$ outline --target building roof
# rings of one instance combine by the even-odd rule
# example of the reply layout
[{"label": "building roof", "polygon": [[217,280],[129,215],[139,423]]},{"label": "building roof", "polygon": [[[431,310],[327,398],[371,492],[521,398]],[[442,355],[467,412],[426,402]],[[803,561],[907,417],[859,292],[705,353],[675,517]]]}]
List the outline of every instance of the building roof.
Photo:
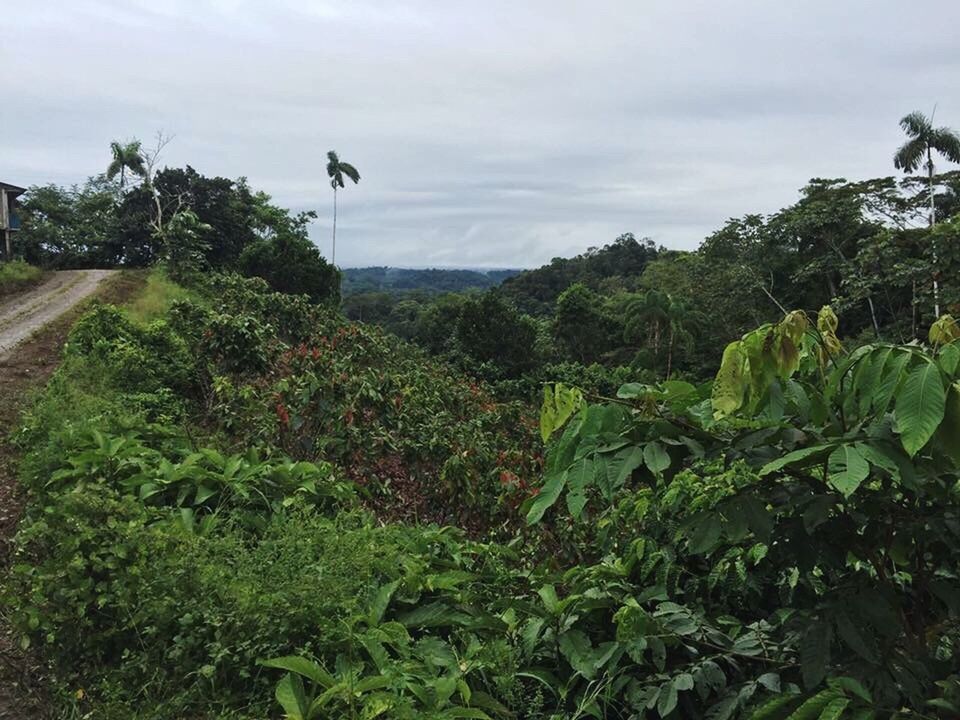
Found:
[{"label": "building roof", "polygon": [[26,188],[21,187],[4,182],[0,182],[0,189],[5,190],[10,194],[14,195],[18,195],[26,192]]}]

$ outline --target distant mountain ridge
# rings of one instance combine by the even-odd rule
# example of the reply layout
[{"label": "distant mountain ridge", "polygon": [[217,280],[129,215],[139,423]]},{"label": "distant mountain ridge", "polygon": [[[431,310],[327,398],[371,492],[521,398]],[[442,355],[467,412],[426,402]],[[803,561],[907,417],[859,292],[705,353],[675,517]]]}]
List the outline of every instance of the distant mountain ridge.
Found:
[{"label": "distant mountain ridge", "polygon": [[342,268],[343,277],[341,291],[344,297],[361,293],[382,292],[401,292],[418,291],[429,293],[459,292],[471,289],[483,290],[500,285],[503,281],[520,273],[521,269],[495,269],[405,268],[386,266],[374,266],[359,268]]}]

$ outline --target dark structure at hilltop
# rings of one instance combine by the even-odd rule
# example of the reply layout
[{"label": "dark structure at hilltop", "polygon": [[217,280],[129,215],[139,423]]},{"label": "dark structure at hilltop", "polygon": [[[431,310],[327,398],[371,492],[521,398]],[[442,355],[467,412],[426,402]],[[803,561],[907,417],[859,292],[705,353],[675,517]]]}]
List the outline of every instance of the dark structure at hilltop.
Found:
[{"label": "dark structure at hilltop", "polygon": [[19,219],[15,211],[17,197],[26,191],[27,189],[0,181],[0,232],[3,238],[4,259],[10,260],[12,256],[12,232],[18,230],[20,226]]}]

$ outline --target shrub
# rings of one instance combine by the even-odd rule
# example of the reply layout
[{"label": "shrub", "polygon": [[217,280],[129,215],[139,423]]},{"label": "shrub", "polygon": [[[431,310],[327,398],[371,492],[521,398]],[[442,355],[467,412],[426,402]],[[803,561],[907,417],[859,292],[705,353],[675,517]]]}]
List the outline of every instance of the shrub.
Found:
[{"label": "shrub", "polygon": [[144,327],[135,323],[121,310],[113,306],[99,305],[76,322],[68,338],[64,353],[67,358],[83,356],[86,366],[96,367],[103,377],[103,384],[121,391],[152,392],[168,387],[188,395],[195,377],[195,365],[186,345],[171,329],[165,320],[156,320]]},{"label": "shrub", "polygon": [[283,234],[267,239],[263,239],[248,245],[240,256],[238,264],[241,273],[246,276],[263,278],[273,290],[283,293],[308,296],[312,302],[335,307],[339,305],[341,277],[339,270],[324,259],[317,248],[308,238]]},{"label": "shrub", "polygon": [[34,284],[40,280],[42,273],[40,269],[21,260],[12,260],[5,262],[0,262],[0,296],[21,290]]},{"label": "shrub", "polygon": [[14,567],[3,598],[27,638],[44,646],[56,660],[56,678],[63,686],[84,688],[89,702],[98,703],[121,688],[120,700],[132,708],[155,707],[157,716],[175,719],[215,704],[249,708],[256,717],[266,713],[274,678],[257,667],[258,659],[305,652],[329,662],[352,647],[351,619],[364,609],[379,587],[409,577],[409,598],[416,597],[434,562],[444,565],[458,546],[449,533],[373,525],[366,515],[343,514],[333,521],[306,509],[293,508],[270,517],[262,531],[254,535],[228,521],[210,526],[202,533],[190,530],[176,516],[149,510],[132,497],[100,483],[59,494],[39,519],[25,524],[19,536]]}]

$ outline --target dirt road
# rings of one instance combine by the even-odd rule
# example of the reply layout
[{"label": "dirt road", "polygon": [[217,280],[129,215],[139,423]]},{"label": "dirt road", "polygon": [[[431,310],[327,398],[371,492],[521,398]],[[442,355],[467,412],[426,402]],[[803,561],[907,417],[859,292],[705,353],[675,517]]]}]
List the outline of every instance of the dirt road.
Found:
[{"label": "dirt road", "polygon": [[95,291],[98,285],[115,271],[103,270],[72,270],[54,273],[51,279],[26,293],[15,296],[0,304],[0,356],[6,355],[17,345],[48,323],[61,315],[81,300]]}]

